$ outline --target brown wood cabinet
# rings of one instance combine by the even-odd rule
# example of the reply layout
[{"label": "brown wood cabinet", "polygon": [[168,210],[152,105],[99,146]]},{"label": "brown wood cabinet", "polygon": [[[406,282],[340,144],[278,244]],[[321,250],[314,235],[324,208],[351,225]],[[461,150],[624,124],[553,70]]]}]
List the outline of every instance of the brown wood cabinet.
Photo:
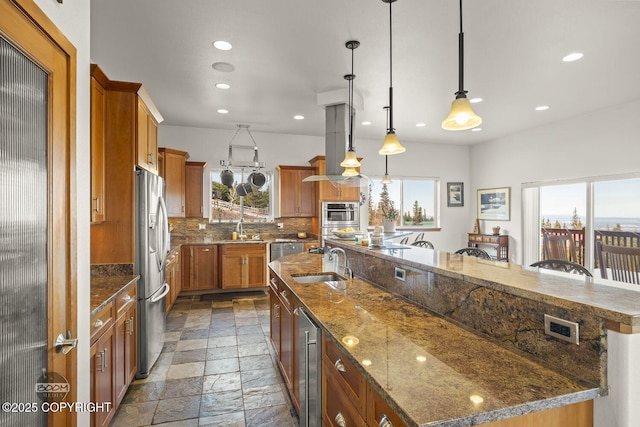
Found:
[{"label": "brown wood cabinet", "polygon": [[112,404],[108,411],[97,411],[91,413],[91,425],[97,427],[108,426],[115,413],[114,397],[114,350],[115,346],[114,323],[114,305],[112,301],[91,317],[90,340],[90,402],[103,403],[110,402]]},{"label": "brown wood cabinet", "polygon": [[157,159],[158,155],[157,128],[158,124],[143,100],[139,97],[137,100],[137,125],[136,129],[137,133],[136,144],[137,160],[136,164],[141,167],[152,172],[157,173],[158,169]]},{"label": "brown wood cabinet", "polygon": [[102,223],[105,219],[105,206],[106,202],[105,193],[106,168],[105,161],[105,143],[106,99],[106,92],[101,83],[105,81],[106,78],[97,67],[92,70],[91,85],[91,176],[91,223]]},{"label": "brown wood cabinet", "polygon": [[182,282],[182,290],[188,291],[197,290],[208,290],[219,289],[218,272],[218,249],[217,245],[186,245],[181,248]]},{"label": "brown wood cabinet", "polygon": [[207,163],[205,162],[200,162],[190,161],[185,163],[185,216],[189,218],[202,218],[204,214],[204,199],[203,197],[204,173]]},{"label": "brown wood cabinet", "polygon": [[316,168],[312,166],[307,167],[303,166],[287,166],[281,165],[277,167],[279,174],[279,217],[312,217],[316,215],[317,209],[317,183],[313,182],[301,182],[305,178],[316,174]]},{"label": "brown wood cabinet", "polygon": [[133,283],[123,290],[115,301],[117,318],[114,331],[115,337],[114,362],[114,396],[115,400],[114,404],[118,405],[122,400],[127,390],[129,385],[134,379],[137,368],[137,291],[136,289],[137,283]]},{"label": "brown wood cabinet", "polygon": [[[147,168],[155,172],[157,160],[157,122],[163,120],[146,92],[140,83],[121,82],[109,80],[99,69],[98,65],[92,64],[91,69],[92,76],[102,75],[100,82],[105,91],[105,116],[91,112],[92,119],[104,118],[105,154],[105,194],[103,198],[109,202],[104,204],[104,221],[91,224],[91,264],[127,264],[135,262],[134,244],[135,192],[135,178],[134,169],[136,165]],[[145,146],[147,162],[141,164],[138,147]],[[92,127],[97,128],[98,124],[92,122]],[[140,118],[143,113],[148,116]]]},{"label": "brown wood cabinet", "polygon": [[483,246],[487,246],[496,249],[496,255],[495,259],[499,261],[509,261],[509,237],[506,235],[488,235],[472,233],[468,233],[468,246],[482,248]]},{"label": "brown wood cabinet", "polygon": [[[318,195],[317,199],[320,201],[360,201],[360,187],[351,185],[346,182],[342,183],[334,183],[327,181],[318,182]],[[310,164],[316,168],[319,175],[324,175],[326,170],[325,167],[325,156],[316,156],[309,161]]]},{"label": "brown wood cabinet", "polygon": [[299,302],[277,276],[272,271],[269,285],[270,305],[270,339],[276,355],[276,359],[295,408],[299,413],[300,409],[298,379],[299,360],[297,354],[298,349],[296,341],[297,333],[297,315],[293,313],[299,306]]},{"label": "brown wood cabinet", "polygon": [[167,258],[166,269],[166,279],[167,283],[170,287],[170,293],[165,297],[166,307],[166,313],[169,313],[178,296],[181,291],[182,285],[181,263],[180,250],[176,250],[169,254]]},{"label": "brown wood cabinet", "polygon": [[163,165],[161,169],[164,169],[165,189],[165,195],[168,217],[185,217],[185,190],[186,160],[189,156],[188,152],[161,147],[158,150],[163,160]]},{"label": "brown wood cabinet", "polygon": [[229,244],[221,245],[221,288],[226,289],[260,287],[266,286],[266,245],[263,243],[259,244]]}]

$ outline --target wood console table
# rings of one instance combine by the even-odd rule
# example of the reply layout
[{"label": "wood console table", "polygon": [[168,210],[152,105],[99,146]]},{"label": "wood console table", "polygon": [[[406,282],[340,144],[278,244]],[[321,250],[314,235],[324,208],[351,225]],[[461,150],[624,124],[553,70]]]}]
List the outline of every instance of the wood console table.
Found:
[{"label": "wood console table", "polygon": [[501,261],[509,261],[509,240],[508,235],[500,235],[484,234],[468,233],[468,246],[471,247],[490,246],[495,248],[496,252],[496,260]]}]

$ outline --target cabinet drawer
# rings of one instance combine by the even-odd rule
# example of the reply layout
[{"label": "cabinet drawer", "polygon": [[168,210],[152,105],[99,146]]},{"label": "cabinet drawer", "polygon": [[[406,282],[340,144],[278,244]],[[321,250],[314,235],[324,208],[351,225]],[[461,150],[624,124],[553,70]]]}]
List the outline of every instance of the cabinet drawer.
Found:
[{"label": "cabinet drawer", "polygon": [[364,427],[366,424],[356,408],[352,405],[350,399],[331,373],[332,366],[326,364],[323,359],[322,368],[322,421],[328,426],[342,426],[353,427],[360,426]]},{"label": "cabinet drawer", "polygon": [[335,380],[342,388],[350,400],[356,407],[361,415],[365,416],[366,402],[366,383],[364,378],[349,359],[346,353],[332,340],[323,333],[323,361],[327,366],[327,373],[335,378]]},{"label": "cabinet drawer", "polygon": [[116,308],[116,316],[118,316],[123,312],[127,310],[130,306],[136,303],[137,299],[137,281],[132,283],[120,292],[116,298],[115,302]]},{"label": "cabinet drawer", "polygon": [[407,427],[407,426],[385,400],[369,385],[367,391],[368,398],[367,407],[367,421],[368,425],[377,426],[398,427]]},{"label": "cabinet drawer", "polygon": [[110,302],[93,316],[91,316],[90,325],[90,341],[93,345],[101,335],[105,331],[113,324],[114,316],[114,306],[113,302]]},{"label": "cabinet drawer", "polygon": [[287,307],[288,311],[292,311],[292,296],[287,286],[285,286],[281,280],[274,274],[276,273],[271,272],[271,277],[269,283],[269,285],[277,296],[283,306]]},{"label": "cabinet drawer", "polygon": [[224,254],[235,254],[258,253],[262,253],[266,254],[266,244],[264,243],[253,244],[245,243],[233,243],[231,244],[227,244],[221,245],[223,255]]}]

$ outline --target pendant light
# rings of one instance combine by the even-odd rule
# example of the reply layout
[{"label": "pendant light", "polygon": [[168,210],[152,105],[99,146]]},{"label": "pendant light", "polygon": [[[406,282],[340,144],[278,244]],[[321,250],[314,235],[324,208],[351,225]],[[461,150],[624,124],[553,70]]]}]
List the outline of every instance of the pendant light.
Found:
[{"label": "pendant light", "polygon": [[[385,173],[381,182],[381,184],[390,184],[393,182],[392,181],[388,173],[388,155],[385,155]],[[390,107],[387,106],[383,107],[386,111],[387,121],[387,126],[388,128],[389,116],[389,108]]]},{"label": "pendant light", "polygon": [[353,108],[353,80],[355,79],[354,68],[354,51],[361,43],[357,41],[354,40],[346,42],[345,46],[351,50],[351,74],[344,75],[344,79],[348,81],[349,103],[349,124],[348,149],[345,158],[340,165],[346,169],[341,175],[350,177],[360,175],[356,168],[361,166],[361,165],[357,158],[353,145],[353,123],[354,119]]},{"label": "pendant light", "polygon": [[471,129],[481,124],[483,120],[473,110],[469,101],[466,96],[467,92],[464,89],[464,38],[462,20],[462,0],[459,1],[460,17],[459,48],[459,87],[456,93],[456,98],[452,103],[451,111],[446,119],[442,123],[442,128],[446,130],[450,130],[454,131]]},{"label": "pendant light", "polygon": [[390,47],[389,51],[390,55],[390,76],[389,99],[389,116],[390,118],[386,136],[383,145],[379,151],[379,155],[390,155],[399,154],[405,152],[406,148],[401,145],[393,127],[393,98],[392,75],[392,3],[397,0],[381,0],[385,3],[389,3],[389,11]]}]

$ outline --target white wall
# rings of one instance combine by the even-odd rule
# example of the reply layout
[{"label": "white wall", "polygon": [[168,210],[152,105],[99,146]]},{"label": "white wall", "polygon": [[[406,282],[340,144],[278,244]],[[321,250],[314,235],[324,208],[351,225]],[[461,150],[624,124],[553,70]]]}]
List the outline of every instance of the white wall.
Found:
[{"label": "white wall", "polygon": [[[89,326],[90,281],[89,236],[90,162],[90,120],[89,116],[90,108],[89,78],[90,50],[90,1],[81,1],[65,0],[62,5],[53,0],[34,0],[37,4],[77,49],[76,130],[76,168],[77,180],[75,184],[77,193],[77,270],[78,283],[76,304],[78,315],[78,333],[77,400],[85,402],[89,401]],[[78,426],[89,425],[89,413],[78,413]]]},{"label": "white wall", "polygon": [[[389,157],[389,171],[392,176],[399,175],[414,177],[433,177],[441,179],[441,223],[442,231],[429,233],[425,238],[433,242],[437,249],[451,251],[466,246],[466,233],[472,230],[471,200],[469,191],[465,191],[465,206],[460,208],[448,208],[446,204],[446,182],[464,182],[467,190],[470,186],[469,174],[470,156],[470,148],[465,146],[424,143],[403,143],[408,150],[403,154]],[[229,142],[236,131],[172,126],[159,124],[159,146],[177,149],[189,152],[191,161],[206,161],[209,168],[218,168],[221,160],[227,160]],[[251,130],[259,150],[260,161],[265,162],[267,170],[274,170],[277,165],[309,165],[308,161],[316,155],[323,155],[325,151],[324,137],[283,134],[263,133]],[[384,158],[376,153],[382,144],[382,135],[379,141],[358,139],[356,135],[355,147],[358,156],[363,158],[361,171],[364,175],[381,177],[384,173]],[[245,131],[240,131],[233,144],[253,144]],[[205,192],[209,184],[205,182]]]},{"label": "white wall", "polygon": [[[601,110],[564,121],[533,129],[471,147],[471,197],[478,188],[511,187],[511,221],[483,221],[482,228],[486,232],[498,224],[510,237],[510,257],[513,262],[522,263],[521,185],[528,182],[560,180],[636,172],[640,172],[640,145],[634,124],[640,115],[640,100]],[[475,212],[476,206],[475,196],[470,198],[473,205],[471,213]]]}]

